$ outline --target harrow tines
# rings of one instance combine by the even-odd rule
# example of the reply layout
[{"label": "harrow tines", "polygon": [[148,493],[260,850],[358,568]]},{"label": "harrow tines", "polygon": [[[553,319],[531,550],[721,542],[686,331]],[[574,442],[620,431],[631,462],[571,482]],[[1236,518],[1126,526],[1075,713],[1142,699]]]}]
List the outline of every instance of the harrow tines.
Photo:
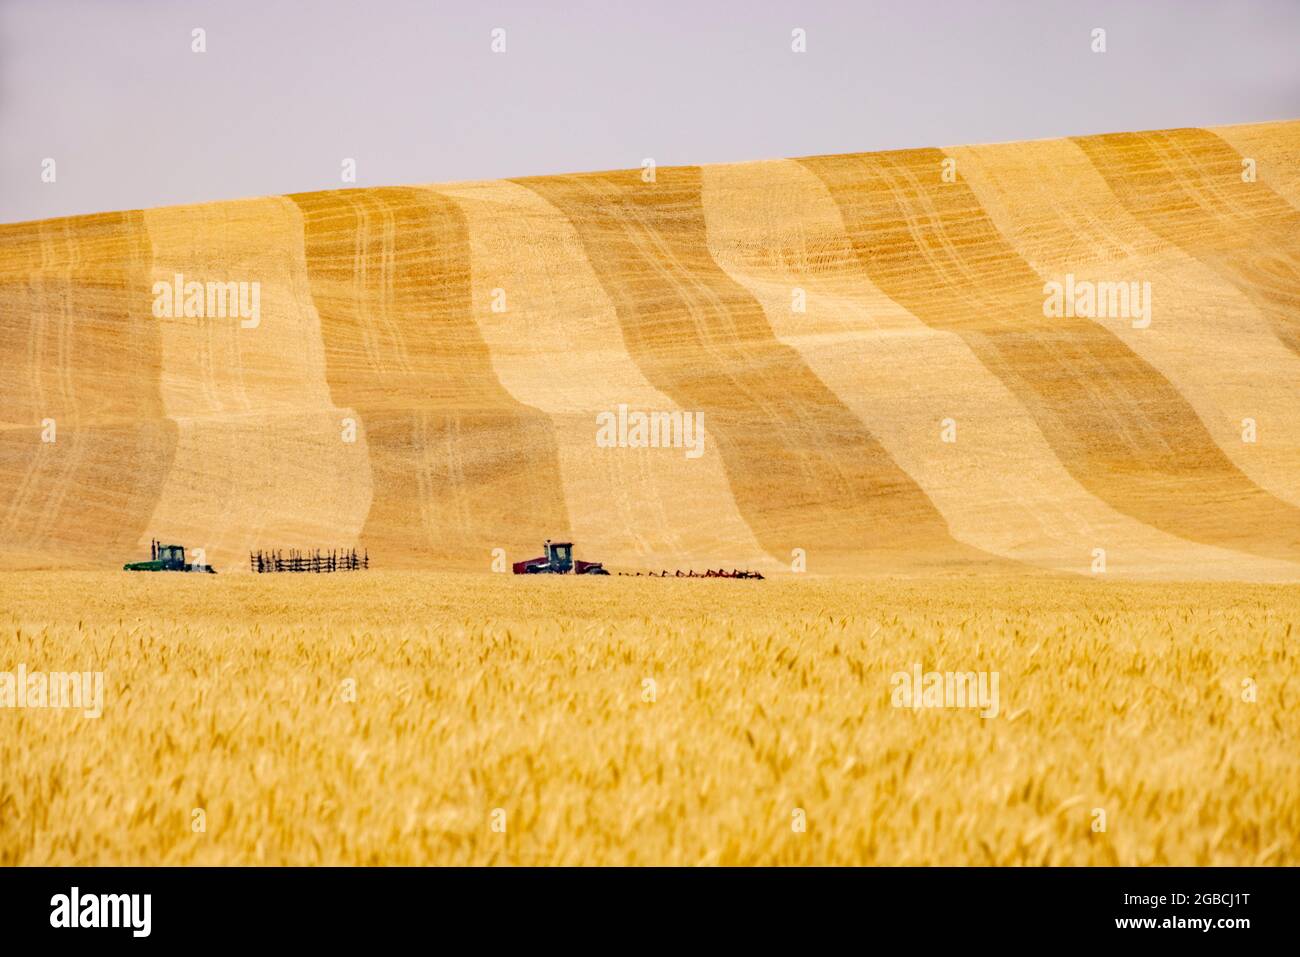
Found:
[{"label": "harrow tines", "polygon": [[666,569],[659,572],[617,572],[620,577],[697,578],[715,578],[738,579],[765,580],[765,576],[761,572],[755,571],[734,569],[730,571],[721,568],[716,570],[708,569],[701,574],[691,569],[684,571],[680,569],[670,572]]}]

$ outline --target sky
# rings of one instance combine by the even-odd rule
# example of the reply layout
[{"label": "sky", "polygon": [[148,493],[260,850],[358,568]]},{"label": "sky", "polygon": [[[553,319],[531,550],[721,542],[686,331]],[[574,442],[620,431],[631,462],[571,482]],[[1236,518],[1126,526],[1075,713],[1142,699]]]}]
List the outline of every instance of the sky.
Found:
[{"label": "sky", "polygon": [[[637,167],[647,158],[671,165],[1003,141],[1152,128],[1218,125],[1300,117],[1300,0],[1128,0],[893,0],[657,0],[653,2],[336,0],[0,0],[0,222],[350,186],[394,185]],[[344,161],[355,160],[355,183],[343,180]],[[806,51],[792,50],[794,30],[804,31]],[[1097,28],[1105,29],[1105,53],[1093,51]],[[205,52],[194,52],[194,30],[204,30]],[[492,50],[497,29],[504,30],[504,52]]]}]

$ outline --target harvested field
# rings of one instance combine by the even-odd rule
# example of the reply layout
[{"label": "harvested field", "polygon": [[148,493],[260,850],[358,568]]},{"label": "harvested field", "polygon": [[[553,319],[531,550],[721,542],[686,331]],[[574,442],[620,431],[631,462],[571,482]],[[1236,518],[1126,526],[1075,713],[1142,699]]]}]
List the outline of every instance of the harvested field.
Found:
[{"label": "harvested field", "polygon": [[[139,556],[152,536],[201,549],[220,572],[244,569],[252,549],[368,548],[378,567],[485,572],[496,550],[531,556],[545,536],[570,540],[615,570],[724,566],[787,573],[798,549],[812,574],[899,576],[1089,574],[1099,548],[1111,578],[1171,580],[1300,581],[1300,212],[1294,170],[1300,158],[1300,121],[659,170],[651,183],[637,170],[493,181],[332,191],[0,225],[0,567],[104,569]],[[601,447],[597,417],[622,410],[701,417],[701,448]],[[1091,313],[1044,314],[1047,284],[1097,292]],[[251,305],[257,285],[257,316],[208,315],[207,303]],[[1123,288],[1131,315],[1098,310]],[[189,284],[207,292],[200,315],[190,315]],[[157,288],[183,290],[160,316]]]}]

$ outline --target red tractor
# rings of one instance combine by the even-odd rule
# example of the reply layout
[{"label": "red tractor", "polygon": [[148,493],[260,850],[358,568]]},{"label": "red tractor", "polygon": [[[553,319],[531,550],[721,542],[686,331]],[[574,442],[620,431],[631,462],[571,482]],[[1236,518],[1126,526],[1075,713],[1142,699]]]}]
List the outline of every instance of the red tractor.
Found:
[{"label": "red tractor", "polygon": [[572,555],[573,544],[569,542],[553,542],[547,539],[544,545],[545,556],[513,563],[513,574],[552,574],[609,575],[602,563],[575,560]]}]

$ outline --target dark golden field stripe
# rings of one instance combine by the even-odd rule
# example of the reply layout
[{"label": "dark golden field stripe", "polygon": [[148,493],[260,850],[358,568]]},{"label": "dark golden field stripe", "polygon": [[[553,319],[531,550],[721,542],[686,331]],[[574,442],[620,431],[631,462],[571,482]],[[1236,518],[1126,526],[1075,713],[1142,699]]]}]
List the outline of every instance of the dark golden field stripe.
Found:
[{"label": "dark golden field stripe", "polygon": [[1044,281],[1002,236],[965,182],[943,183],[941,176],[943,152],[926,149],[800,160],[829,188],[868,279],[931,327],[960,334],[978,358],[1020,398],[1063,463],[1082,485],[1118,510],[1165,531],[1192,540],[1290,560],[1300,559],[1300,511],[1264,492],[1230,463],[1179,391],[1099,323],[1087,319],[1043,317]]},{"label": "dark golden field stripe", "polygon": [[933,503],[835,394],[807,366],[796,351],[777,341],[758,302],[718,266],[708,251],[698,168],[658,169],[657,183],[645,184],[637,171],[517,180],[555,205],[574,225],[598,277],[615,307],[628,351],[650,383],[685,410],[703,412],[707,442],[721,455],[737,506],[763,549],[787,563],[794,548],[803,548],[820,568],[887,571],[904,551],[911,566],[1017,566],[955,541]]},{"label": "dark golden field stripe", "polygon": [[[90,566],[136,559],[174,455],[177,429],[164,413],[160,392],[161,346],[158,322],[152,315],[151,248],[142,213],[133,211],[0,226],[0,552],[24,564]],[[41,441],[42,419],[55,419],[56,441],[50,445]]]},{"label": "dark golden field stripe", "polygon": [[357,410],[369,450],[374,494],[361,539],[379,566],[412,565],[487,569],[492,548],[504,547],[511,556],[537,551],[543,538],[564,535],[569,526],[552,423],[546,415],[515,400],[500,384],[472,314],[469,241],[463,215],[453,201],[427,189],[388,188],[292,195],[304,216],[305,250],[313,300],[321,320],[328,383],[335,406]]},{"label": "dark golden field stripe", "polygon": [[1150,231],[1207,266],[1247,296],[1270,322],[1278,338],[1290,349],[1300,355],[1300,211],[1262,182],[1243,182],[1243,157],[1214,133],[1199,128],[1140,133],[1128,133],[1072,138],[1104,178],[1125,209]]}]

